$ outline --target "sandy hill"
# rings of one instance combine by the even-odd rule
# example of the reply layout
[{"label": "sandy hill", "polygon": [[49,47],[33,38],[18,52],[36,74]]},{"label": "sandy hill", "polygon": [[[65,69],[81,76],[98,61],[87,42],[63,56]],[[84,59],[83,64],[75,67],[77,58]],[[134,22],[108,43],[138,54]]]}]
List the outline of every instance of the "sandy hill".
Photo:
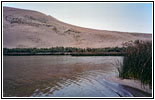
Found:
[{"label": "sandy hill", "polygon": [[72,25],[64,23],[52,17],[36,11],[26,10],[14,8],[7,7],[3,7],[3,47],[11,48],[20,47],[18,48],[33,47],[40,48],[61,46],[68,47],[79,47],[84,48],[88,47],[95,48],[102,47],[106,47],[121,46],[122,42],[139,39],[142,40],[151,40],[152,36],[151,34],[144,34],[134,33],[122,32],[112,31],[98,30],[79,27]]}]

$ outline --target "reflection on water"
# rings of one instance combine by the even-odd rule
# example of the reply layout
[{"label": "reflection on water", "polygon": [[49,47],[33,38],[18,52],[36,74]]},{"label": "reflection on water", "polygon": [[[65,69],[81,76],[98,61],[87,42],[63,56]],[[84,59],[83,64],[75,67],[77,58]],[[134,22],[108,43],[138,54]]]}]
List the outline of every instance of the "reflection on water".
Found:
[{"label": "reflection on water", "polygon": [[[112,76],[117,76],[118,74],[117,69],[116,62],[122,62],[123,58],[124,57],[114,57],[110,56],[100,57],[82,57],[62,56],[4,56],[3,71],[3,96],[20,96],[28,97],[26,96],[49,97],[85,97],[109,97],[132,96],[146,96],[146,95],[134,89],[130,88],[128,88],[119,84],[109,82],[109,81],[105,80],[107,77]],[[136,94],[138,95],[133,95]]]}]

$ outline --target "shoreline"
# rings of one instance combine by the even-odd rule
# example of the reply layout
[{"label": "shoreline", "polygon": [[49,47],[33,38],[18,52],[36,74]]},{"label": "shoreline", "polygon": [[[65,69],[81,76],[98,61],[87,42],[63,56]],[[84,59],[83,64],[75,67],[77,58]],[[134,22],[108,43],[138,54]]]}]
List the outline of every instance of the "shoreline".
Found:
[{"label": "shoreline", "polygon": [[126,54],[123,52],[94,52],[96,53],[92,52],[83,53],[81,52],[59,52],[55,53],[5,53],[2,55],[7,56],[38,56],[42,55],[40,56],[52,55],[50,56],[55,55],[63,55],[78,56],[123,56]]},{"label": "shoreline", "polygon": [[129,87],[137,89],[143,92],[145,92],[149,94],[152,94],[152,89],[149,88],[149,85],[142,85],[140,81],[131,79],[122,79],[118,77],[109,77],[105,79],[111,82],[117,83],[126,87]]}]

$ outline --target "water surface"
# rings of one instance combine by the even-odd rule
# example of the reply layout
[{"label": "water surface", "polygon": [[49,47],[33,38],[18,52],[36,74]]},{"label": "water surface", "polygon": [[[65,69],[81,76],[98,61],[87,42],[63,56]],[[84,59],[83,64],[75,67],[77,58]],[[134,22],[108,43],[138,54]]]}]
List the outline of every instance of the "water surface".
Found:
[{"label": "water surface", "polygon": [[112,83],[106,80],[106,78],[113,76],[118,76],[118,72],[117,69],[119,66],[118,62],[122,62],[123,61],[123,57],[117,56],[101,56],[78,57],[68,56],[4,56],[3,61],[4,61],[3,66],[3,96],[8,96],[27,97],[31,96],[36,97],[118,97],[123,96],[127,97],[134,96],[147,96],[146,94],[131,88],[124,87],[124,86],[116,83]]}]

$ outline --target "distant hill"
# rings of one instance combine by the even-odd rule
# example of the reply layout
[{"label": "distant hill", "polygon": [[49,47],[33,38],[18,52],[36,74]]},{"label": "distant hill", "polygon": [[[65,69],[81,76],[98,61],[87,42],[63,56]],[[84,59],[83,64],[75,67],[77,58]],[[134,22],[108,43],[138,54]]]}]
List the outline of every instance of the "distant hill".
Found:
[{"label": "distant hill", "polygon": [[76,47],[85,48],[89,47],[93,48],[121,46],[122,43],[127,41],[140,39],[141,40],[151,40],[153,35],[149,34],[136,33],[122,32],[112,31],[102,30],[98,30],[86,28],[84,28],[72,25],[62,22],[52,17],[36,11],[19,9],[15,8],[7,7],[3,7],[3,47],[12,48],[17,48],[15,47],[22,48],[33,48],[31,47],[40,48],[46,48],[59,46],[70,47]]}]

